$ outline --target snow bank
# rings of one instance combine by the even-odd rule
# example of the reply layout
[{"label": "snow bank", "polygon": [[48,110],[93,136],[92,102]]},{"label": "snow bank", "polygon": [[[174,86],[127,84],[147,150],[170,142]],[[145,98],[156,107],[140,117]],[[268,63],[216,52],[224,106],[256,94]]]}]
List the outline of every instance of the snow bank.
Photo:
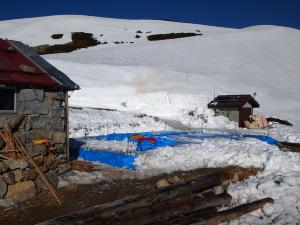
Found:
[{"label": "snow bank", "polygon": [[206,140],[199,144],[194,144],[173,148],[165,148],[139,155],[136,161],[140,171],[145,176],[150,176],[166,172],[170,173],[174,171],[189,171],[197,168],[237,166],[246,167],[258,167],[263,168],[263,172],[259,172],[257,176],[251,177],[245,181],[234,183],[229,186],[228,191],[233,197],[232,206],[246,203],[266,197],[272,197],[275,201],[275,205],[266,205],[262,211],[256,211],[239,219],[230,223],[231,224],[297,224],[296,221],[300,221],[300,157],[299,153],[283,152],[276,147],[253,139],[249,139],[240,141],[219,140]]},{"label": "snow bank", "polygon": [[77,137],[92,136],[105,135],[111,133],[122,133],[135,132],[154,131],[152,130],[159,131],[168,130],[171,128],[163,122],[156,118],[140,114],[120,113],[122,112],[82,108],[84,109],[74,109],[70,108],[70,137]]},{"label": "snow bank", "polygon": [[[123,20],[75,15],[73,16],[56,16],[4,21],[0,22],[1,36],[22,41],[34,45],[47,43],[52,44],[69,41],[71,32],[83,31],[92,33],[101,41],[107,41],[108,45],[101,45],[65,54],[48,55],[44,57],[67,74],[83,88],[72,95],[70,102],[72,106],[97,107],[147,113],[154,115],[177,119],[182,116],[183,110],[204,109],[215,94],[250,94],[257,93],[257,100],[262,105],[258,113],[275,116],[289,120],[298,127],[300,126],[299,114],[300,110],[299,98],[300,94],[299,84],[300,58],[300,30],[274,26],[257,26],[244,29],[229,29],[192,24],[188,24],[164,21],[138,20]],[[153,42],[147,41],[146,36],[150,34],[175,32],[196,32],[200,30],[203,35],[195,37]],[[54,40],[49,36],[55,33],[64,33],[63,39]],[[141,31],[141,38],[135,39],[136,31]],[[116,41],[123,41],[125,44],[112,44]]]},{"label": "snow bank", "polygon": [[209,140],[204,140],[199,144],[194,144],[177,147],[175,149],[171,148],[164,148],[160,149],[140,155],[136,158],[136,163],[141,173],[148,175],[154,175],[165,172],[170,173],[174,171],[186,171],[198,168],[235,166],[248,167],[259,167],[263,168],[265,163],[269,157],[269,154],[274,151],[278,151],[278,148],[256,140],[249,139],[234,141],[235,140],[219,139],[211,139]]}]

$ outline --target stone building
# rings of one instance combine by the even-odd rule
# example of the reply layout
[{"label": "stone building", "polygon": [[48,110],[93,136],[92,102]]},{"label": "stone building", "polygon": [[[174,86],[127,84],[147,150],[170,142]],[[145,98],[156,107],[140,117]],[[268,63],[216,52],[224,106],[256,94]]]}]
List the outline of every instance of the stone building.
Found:
[{"label": "stone building", "polygon": [[215,111],[215,115],[222,115],[228,118],[229,120],[234,121],[240,126],[238,127],[244,127],[244,121],[249,120],[249,115],[250,117],[253,113],[253,108],[259,108],[260,106],[258,102],[250,95],[220,95],[215,98],[208,104],[208,108],[212,109]]},{"label": "stone building", "polygon": [[29,47],[20,42],[0,39],[0,128],[4,126],[9,118],[16,113],[25,115],[25,118],[15,133],[28,150],[32,151],[32,140],[47,139],[51,145],[56,148],[59,153],[68,155],[69,151],[68,140],[68,91],[74,91],[80,87],[64,74],[46,61],[37,54]]}]

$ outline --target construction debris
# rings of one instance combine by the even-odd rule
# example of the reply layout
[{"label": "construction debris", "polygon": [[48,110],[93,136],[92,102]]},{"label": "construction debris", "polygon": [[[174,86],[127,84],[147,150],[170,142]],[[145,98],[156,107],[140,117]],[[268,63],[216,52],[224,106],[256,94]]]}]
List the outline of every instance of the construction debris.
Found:
[{"label": "construction debris", "polygon": [[252,115],[254,116],[249,116],[249,122],[248,120],[244,121],[244,124],[245,128],[252,129],[263,129],[268,128],[268,122],[265,117],[261,116],[256,116]]},{"label": "construction debris", "polygon": [[293,126],[293,124],[286,120],[282,120],[278,118],[269,117],[265,119],[269,122],[277,123],[289,126]]}]

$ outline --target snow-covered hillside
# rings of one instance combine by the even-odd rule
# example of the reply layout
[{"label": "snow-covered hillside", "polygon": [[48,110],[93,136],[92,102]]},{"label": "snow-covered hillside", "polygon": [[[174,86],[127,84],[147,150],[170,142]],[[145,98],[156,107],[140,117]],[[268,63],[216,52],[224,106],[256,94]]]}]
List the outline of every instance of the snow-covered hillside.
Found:
[{"label": "snow-covered hillside", "polygon": [[[217,94],[250,94],[257,93],[256,98],[262,107],[255,112],[260,114],[269,115],[292,121],[294,128],[281,125],[270,130],[250,131],[269,136],[282,141],[300,142],[300,31],[290,28],[271,26],[258,26],[241,29],[231,29],[164,21],[140,20],[123,20],[84,16],[53,16],[46,17],[5,21],[0,21],[0,37],[22,41],[32,46],[47,44],[62,44],[71,41],[71,32],[90,32],[103,44],[69,53],[47,55],[43,56],[81,86],[81,90],[71,93],[70,104],[79,108],[70,110],[70,125],[72,137],[120,132],[133,132],[167,130],[173,129],[170,121],[179,120],[181,126],[203,127],[203,117],[207,122],[205,127],[218,128],[215,132],[225,132],[224,128],[234,128],[234,124],[223,117],[214,117],[211,111],[207,109],[207,103]],[[238,182],[229,186],[230,193],[233,197],[233,205],[252,201],[264,197],[271,197],[275,199],[275,206],[268,205],[261,211],[250,214],[229,224],[299,224],[300,212],[300,199],[299,190],[300,184],[299,153],[283,152],[277,147],[255,140],[207,140],[200,143],[171,148],[163,148],[140,155],[136,161],[141,173],[152,175],[156,173],[191,170],[200,167],[214,167],[231,166],[260,167],[263,171],[245,181]],[[203,34],[193,37],[160,41],[148,41],[146,36],[153,34],[176,33],[180,32]],[[114,109],[119,111],[88,109],[84,107]],[[50,38],[54,34],[64,34],[61,39]],[[192,110],[197,116],[193,118],[187,114]],[[237,132],[250,132],[241,129]],[[158,117],[142,115],[143,113]]]},{"label": "snow-covered hillside", "polygon": [[[261,105],[259,113],[275,116],[286,119],[299,126],[300,122],[300,91],[298,87],[300,83],[300,31],[290,28],[271,26],[259,26],[242,29],[231,29],[164,21],[136,20],[123,20],[84,16],[54,16],[37,18],[5,21],[0,22],[0,32],[2,37],[23,41],[32,46],[44,44],[56,44],[70,42],[71,32],[91,32],[98,40],[107,44],[80,50],[71,53],[48,55],[44,57],[71,77],[74,81],[78,82],[82,89],[72,94],[70,102],[74,106],[80,106],[106,108],[143,113],[177,119],[181,117],[184,111],[192,110],[196,108],[205,109],[208,102],[214,94],[250,94],[257,93],[257,99]],[[147,35],[153,34],[177,32],[200,32],[204,35],[195,37],[151,42],[146,39]],[[50,35],[59,33],[65,34],[62,39],[52,39]],[[115,40],[124,44],[114,44]],[[134,38],[138,34],[142,38]]]}]

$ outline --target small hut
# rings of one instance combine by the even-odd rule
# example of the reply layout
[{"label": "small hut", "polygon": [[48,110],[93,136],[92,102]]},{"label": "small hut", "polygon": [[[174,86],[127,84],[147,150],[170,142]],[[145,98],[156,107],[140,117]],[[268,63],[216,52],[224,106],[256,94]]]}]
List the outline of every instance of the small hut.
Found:
[{"label": "small hut", "polygon": [[230,120],[234,121],[238,123],[239,127],[244,127],[244,121],[248,120],[249,118],[253,113],[253,109],[255,108],[259,108],[260,106],[258,102],[250,95],[220,95],[215,98],[208,104],[208,108],[213,109],[215,113],[215,115],[222,115],[226,117]]},{"label": "small hut", "polygon": [[75,83],[66,75],[50,64],[36,53],[28,46],[20,42],[8,40],[0,39],[0,128],[5,126],[7,120],[15,114],[24,114],[25,118],[18,129],[16,134],[29,151],[31,150],[32,141],[39,139],[47,139],[51,144],[60,153],[68,155],[68,91],[73,91],[79,89],[79,86]]}]

